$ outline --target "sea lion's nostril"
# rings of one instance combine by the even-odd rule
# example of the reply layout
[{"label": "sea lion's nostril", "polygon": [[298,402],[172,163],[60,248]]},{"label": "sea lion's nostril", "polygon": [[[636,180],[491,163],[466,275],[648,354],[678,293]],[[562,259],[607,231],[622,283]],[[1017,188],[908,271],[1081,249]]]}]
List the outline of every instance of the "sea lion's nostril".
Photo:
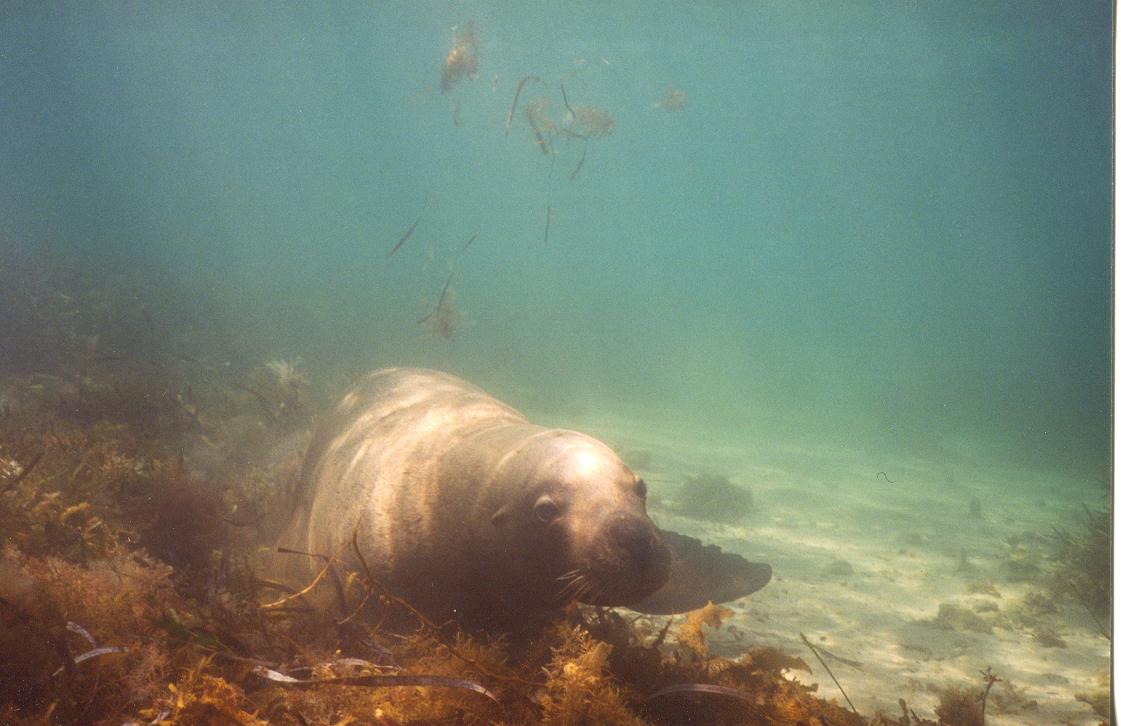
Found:
[{"label": "sea lion's nostril", "polygon": [[647,523],[640,519],[632,517],[624,517],[616,520],[609,525],[609,534],[611,539],[617,546],[631,554],[635,559],[641,561],[648,560],[654,554],[656,541],[653,530]]}]

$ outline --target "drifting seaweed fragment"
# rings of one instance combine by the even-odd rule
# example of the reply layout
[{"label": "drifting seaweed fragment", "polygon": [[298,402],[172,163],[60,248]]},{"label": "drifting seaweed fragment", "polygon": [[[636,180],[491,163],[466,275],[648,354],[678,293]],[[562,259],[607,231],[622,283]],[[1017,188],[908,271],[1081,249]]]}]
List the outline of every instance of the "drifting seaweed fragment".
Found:
[{"label": "drifting seaweed fragment", "polygon": [[586,159],[588,143],[586,136],[583,140],[582,152],[578,163],[570,175],[570,181],[573,181],[583,166]]},{"label": "drifting seaweed fragment", "polygon": [[565,121],[565,129],[574,135],[584,138],[604,137],[612,134],[615,126],[615,119],[603,109],[595,106],[577,106],[571,110]]},{"label": "drifting seaweed fragment", "polygon": [[284,387],[297,388],[307,384],[307,376],[301,368],[301,363],[299,358],[295,358],[290,361],[283,359],[275,359],[265,363],[265,367],[276,376],[277,383]]},{"label": "drifting seaweed fragment", "polygon": [[686,93],[677,87],[668,87],[663,95],[654,105],[656,107],[666,111],[673,112],[681,110],[686,104]]},{"label": "drifting seaweed fragment", "polygon": [[614,127],[614,119],[602,109],[592,106],[579,106],[574,108],[570,103],[563,82],[560,86],[563,101],[568,113],[562,130],[567,136],[580,139],[583,143],[580,159],[568,178],[573,181],[584,165],[587,157],[588,142],[590,138],[610,135]]},{"label": "drifting seaweed fragment", "polygon": [[509,136],[516,107],[524,86],[529,81],[535,81],[544,85],[546,84],[541,78],[535,75],[527,75],[521,79],[517,85],[515,93],[507,115],[505,133],[507,137]]},{"label": "drifting seaweed fragment", "polygon": [[472,244],[478,237],[480,233],[475,232],[462,247],[456,257],[463,254]]},{"label": "drifting seaweed fragment", "polygon": [[568,101],[568,95],[565,91],[563,82],[560,86],[560,96],[564,101],[564,108],[569,111],[564,120],[565,132],[581,139],[610,136],[615,129],[615,120],[611,118],[611,114],[605,111],[598,106],[589,105],[573,106]]},{"label": "drifting seaweed fragment", "polygon": [[556,126],[546,115],[545,111],[548,105],[548,99],[538,98],[526,105],[523,111],[523,116],[529,124],[533,132],[537,144],[542,153],[547,156],[552,155],[552,149],[546,138],[546,134],[553,136],[556,132]]},{"label": "drifting seaweed fragment", "polygon": [[575,112],[569,102],[565,88],[563,83],[559,83],[562,96],[562,99],[566,108],[573,117],[575,117]]},{"label": "drifting seaweed fragment", "polygon": [[450,287],[450,283],[454,274],[454,268],[449,274],[435,306],[423,317],[417,322],[433,334],[446,339],[451,339],[463,322],[464,316],[454,303],[454,294]]},{"label": "drifting seaweed fragment", "polygon": [[413,234],[422,217],[428,202],[428,193],[426,191],[420,212],[416,220],[405,232],[387,255],[387,259],[392,257],[408,240]]},{"label": "drifting seaweed fragment", "polygon": [[470,19],[461,30],[454,30],[452,47],[444,59],[441,72],[441,91],[446,94],[456,85],[465,78],[473,78],[477,76],[479,64],[477,55],[478,43],[477,33],[474,19]]}]

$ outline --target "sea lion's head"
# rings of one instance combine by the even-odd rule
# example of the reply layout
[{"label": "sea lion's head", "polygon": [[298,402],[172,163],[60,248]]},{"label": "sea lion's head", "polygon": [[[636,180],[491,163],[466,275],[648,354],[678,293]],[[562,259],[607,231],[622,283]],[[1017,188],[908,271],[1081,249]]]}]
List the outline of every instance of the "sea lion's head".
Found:
[{"label": "sea lion's head", "polygon": [[530,562],[540,577],[541,595],[557,606],[572,601],[605,606],[634,604],[663,586],[669,576],[671,552],[662,534],[646,514],[646,485],[608,446],[589,436],[568,430],[550,430],[537,434],[506,461],[508,472],[520,479],[517,497],[495,513],[491,522],[506,535],[504,539],[519,558]]}]

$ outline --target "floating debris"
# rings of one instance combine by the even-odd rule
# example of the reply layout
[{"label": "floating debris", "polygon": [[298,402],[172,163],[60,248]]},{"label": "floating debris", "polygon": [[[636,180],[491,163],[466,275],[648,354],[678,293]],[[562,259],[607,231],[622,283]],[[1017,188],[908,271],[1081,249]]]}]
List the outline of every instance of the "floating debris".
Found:
[{"label": "floating debris", "polygon": [[686,104],[686,94],[681,89],[674,87],[669,87],[658,101],[653,106],[671,112],[675,112],[681,110]]},{"label": "floating debris", "polygon": [[[535,75],[529,75],[522,78],[518,83],[514,97],[508,112],[506,124],[506,135],[508,138],[511,128],[513,118],[519,98],[526,83],[531,80],[544,84],[544,81],[539,77]],[[531,119],[531,126],[533,122]]]},{"label": "floating debris", "polygon": [[576,106],[570,110],[564,124],[566,131],[573,135],[585,138],[590,138],[608,136],[613,132],[615,125],[615,119],[603,109],[595,106]]},{"label": "floating debris", "polygon": [[548,155],[552,154],[552,149],[545,137],[546,134],[551,135],[556,134],[556,125],[544,114],[549,102],[544,98],[538,98],[527,105],[523,112],[524,117],[532,128],[537,143],[543,154]]},{"label": "floating debris", "polygon": [[480,233],[475,232],[468,240],[460,250],[461,251],[457,254],[461,254],[467,250],[478,237]]},{"label": "floating debris", "polygon": [[477,55],[478,39],[474,20],[470,19],[462,30],[457,30],[454,34],[452,48],[444,59],[441,75],[441,90],[446,94],[456,85],[465,78],[476,78],[478,71],[478,59]]},{"label": "floating debris", "polygon": [[426,208],[428,200],[428,193],[426,192],[421,210],[416,220],[406,231],[387,255],[387,259],[393,256],[405,243],[411,237],[420,221]]},{"label": "floating debris", "polygon": [[583,167],[587,157],[588,139],[610,135],[614,128],[615,121],[607,112],[600,108],[592,106],[572,106],[562,82],[560,88],[564,104],[568,112],[565,118],[562,130],[566,136],[581,139],[583,143],[581,155],[577,164],[569,176],[570,181],[574,180]]},{"label": "floating debris", "polygon": [[278,383],[282,386],[291,387],[297,387],[307,383],[307,378],[304,372],[300,367],[301,363],[299,357],[290,361],[282,359],[278,359],[266,362],[265,367],[275,375]]},{"label": "floating debris", "polygon": [[575,112],[569,102],[566,91],[563,84],[561,82],[560,87],[562,98],[566,108],[572,116],[575,116]]},{"label": "floating debris", "polygon": [[586,159],[588,142],[586,137],[584,138],[582,152],[578,163],[570,175],[570,181],[574,180],[577,175],[582,168]]},{"label": "floating debris", "polygon": [[564,130],[566,134],[584,139],[609,135],[614,131],[615,121],[604,109],[594,106],[579,106],[573,107],[569,102],[566,91],[562,83],[560,87],[564,103],[568,113],[564,121]]},{"label": "floating debris", "polygon": [[550,204],[546,206],[546,211],[544,233],[543,243],[547,245],[548,243],[551,224],[552,213]]},{"label": "floating debris", "polygon": [[433,334],[446,339],[451,339],[463,322],[464,316],[454,304],[454,293],[449,286],[454,273],[454,269],[449,274],[435,307],[417,322]]}]

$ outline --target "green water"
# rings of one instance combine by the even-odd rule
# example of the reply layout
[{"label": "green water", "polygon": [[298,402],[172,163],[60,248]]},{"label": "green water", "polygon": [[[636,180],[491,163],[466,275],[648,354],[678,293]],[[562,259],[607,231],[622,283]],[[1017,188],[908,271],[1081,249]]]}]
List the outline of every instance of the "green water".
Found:
[{"label": "green water", "polygon": [[[731,442],[761,430],[780,439],[865,451],[873,472],[881,455],[1021,465],[1108,485],[1111,392],[1111,4],[1104,2],[969,2],[484,3],[10,3],[0,15],[0,240],[68,271],[73,289],[125,285],[179,355],[248,367],[275,358],[300,359],[312,378],[331,381],[386,364],[422,365],[451,370],[554,420],[597,412]],[[563,125],[562,83],[572,106],[599,106],[616,120],[611,135],[590,139],[579,171],[583,140],[557,132],[543,155],[521,110],[545,97],[549,119]],[[455,35],[474,19],[479,72],[442,94],[439,71]],[[465,318],[449,340],[432,334],[418,322],[435,303],[453,266],[449,300]],[[8,331],[3,366],[28,371],[46,367]],[[545,83],[527,82],[508,137],[505,122],[518,80],[530,73]],[[686,94],[679,111],[654,105],[671,86]],[[391,259],[386,255],[419,216],[415,232]]]}]

